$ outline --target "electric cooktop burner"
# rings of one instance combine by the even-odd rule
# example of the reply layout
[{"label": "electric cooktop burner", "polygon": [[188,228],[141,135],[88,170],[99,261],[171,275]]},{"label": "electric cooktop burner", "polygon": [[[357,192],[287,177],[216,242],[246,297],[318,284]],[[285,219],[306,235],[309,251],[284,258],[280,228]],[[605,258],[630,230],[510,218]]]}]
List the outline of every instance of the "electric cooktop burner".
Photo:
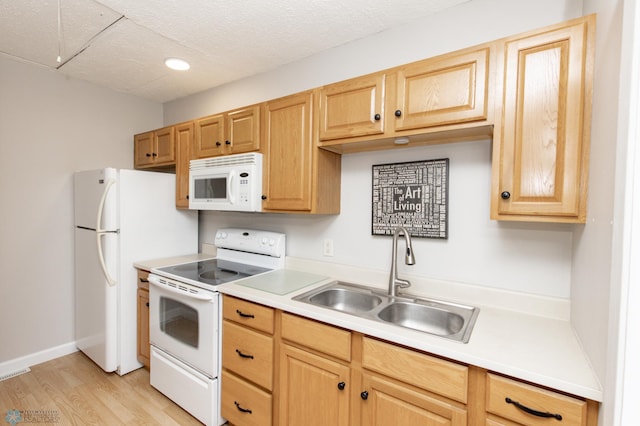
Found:
[{"label": "electric cooktop burner", "polygon": [[235,262],[219,259],[208,259],[210,260],[199,261],[176,265],[160,268],[157,270],[159,274],[174,279],[190,281],[195,284],[217,285],[269,271],[272,269]]}]

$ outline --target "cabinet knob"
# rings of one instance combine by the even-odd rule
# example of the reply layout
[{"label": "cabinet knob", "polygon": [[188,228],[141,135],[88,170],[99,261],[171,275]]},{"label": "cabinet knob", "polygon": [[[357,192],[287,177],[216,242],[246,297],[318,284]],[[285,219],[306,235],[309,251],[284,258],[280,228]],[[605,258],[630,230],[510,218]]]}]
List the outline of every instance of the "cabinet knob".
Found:
[{"label": "cabinet knob", "polygon": [[377,121],[379,121],[381,118],[380,114],[375,114],[374,116],[374,120]]},{"label": "cabinet knob", "polygon": [[501,198],[504,200],[508,200],[511,196],[510,192],[506,191],[503,191],[501,194]]},{"label": "cabinet knob", "polygon": [[148,301],[147,303],[146,301],[146,307],[149,307],[150,306]]},{"label": "cabinet knob", "polygon": [[360,395],[363,400],[367,400],[368,398],[368,391],[364,390],[366,391],[361,392],[361,394]]},{"label": "cabinet knob", "polygon": [[225,143],[227,145],[231,145],[231,142],[228,140],[226,140]]},{"label": "cabinet knob", "polygon": [[402,114],[401,110],[396,110],[394,114],[395,114],[396,117],[400,117]]},{"label": "cabinet knob", "polygon": [[339,390],[344,390],[346,386],[346,383],[342,381],[343,382],[339,382],[337,386]]},{"label": "cabinet knob", "polygon": [[266,200],[267,198],[267,196],[266,195],[262,195],[261,198],[262,200]]},{"label": "cabinet knob", "polygon": [[216,141],[216,145],[217,147],[221,146],[221,143],[218,141]]},{"label": "cabinet knob", "polygon": [[152,156],[155,157],[158,155],[158,154],[154,152],[153,154],[152,152]]},{"label": "cabinet knob", "polygon": [[149,153],[144,154],[147,156],[145,157],[151,157],[151,154]]}]

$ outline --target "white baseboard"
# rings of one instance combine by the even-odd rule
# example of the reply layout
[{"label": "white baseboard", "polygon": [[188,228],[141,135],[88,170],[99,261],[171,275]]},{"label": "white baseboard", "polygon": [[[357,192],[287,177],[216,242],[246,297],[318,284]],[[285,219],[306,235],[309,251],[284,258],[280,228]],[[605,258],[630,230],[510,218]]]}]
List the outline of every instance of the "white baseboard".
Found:
[{"label": "white baseboard", "polygon": [[59,357],[70,354],[77,351],[76,342],[74,341],[55,347],[31,354],[18,358],[0,363],[0,377],[10,374]]}]

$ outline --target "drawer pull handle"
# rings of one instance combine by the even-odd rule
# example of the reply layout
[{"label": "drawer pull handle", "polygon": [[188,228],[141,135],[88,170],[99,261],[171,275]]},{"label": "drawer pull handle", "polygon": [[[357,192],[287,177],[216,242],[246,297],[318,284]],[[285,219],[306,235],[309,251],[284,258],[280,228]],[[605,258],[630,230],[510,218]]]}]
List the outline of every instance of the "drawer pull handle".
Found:
[{"label": "drawer pull handle", "polygon": [[254,318],[256,317],[252,314],[246,314],[241,311],[238,308],[236,311],[238,315],[244,318]]},{"label": "drawer pull handle", "polygon": [[239,349],[235,349],[236,352],[240,357],[245,358],[254,359],[254,357],[253,355],[249,355],[242,353]]},{"label": "drawer pull handle", "polygon": [[539,417],[550,418],[554,418],[558,420],[558,421],[562,421],[562,415],[558,414],[554,414],[549,412],[543,412],[532,409],[523,405],[516,401],[515,401],[508,397],[506,397],[505,400],[506,403],[515,405],[519,409],[525,412],[533,415]]},{"label": "drawer pull handle", "polygon": [[238,410],[244,413],[252,414],[252,410],[243,408],[240,405],[237,401],[234,401],[234,403]]},{"label": "drawer pull handle", "polygon": [[149,282],[148,279],[142,278],[140,278],[140,282],[144,283],[148,283]]}]

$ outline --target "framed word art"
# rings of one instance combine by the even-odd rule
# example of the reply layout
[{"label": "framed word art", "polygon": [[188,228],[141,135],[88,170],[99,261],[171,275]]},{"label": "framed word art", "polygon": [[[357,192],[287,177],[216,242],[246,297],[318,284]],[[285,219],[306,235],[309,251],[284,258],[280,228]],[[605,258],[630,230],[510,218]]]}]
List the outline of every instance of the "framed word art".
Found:
[{"label": "framed word art", "polygon": [[449,158],[409,162],[377,165],[372,165],[372,235],[393,235],[395,228],[401,225],[407,229],[412,237],[421,237],[447,239],[448,235],[448,182]]}]

